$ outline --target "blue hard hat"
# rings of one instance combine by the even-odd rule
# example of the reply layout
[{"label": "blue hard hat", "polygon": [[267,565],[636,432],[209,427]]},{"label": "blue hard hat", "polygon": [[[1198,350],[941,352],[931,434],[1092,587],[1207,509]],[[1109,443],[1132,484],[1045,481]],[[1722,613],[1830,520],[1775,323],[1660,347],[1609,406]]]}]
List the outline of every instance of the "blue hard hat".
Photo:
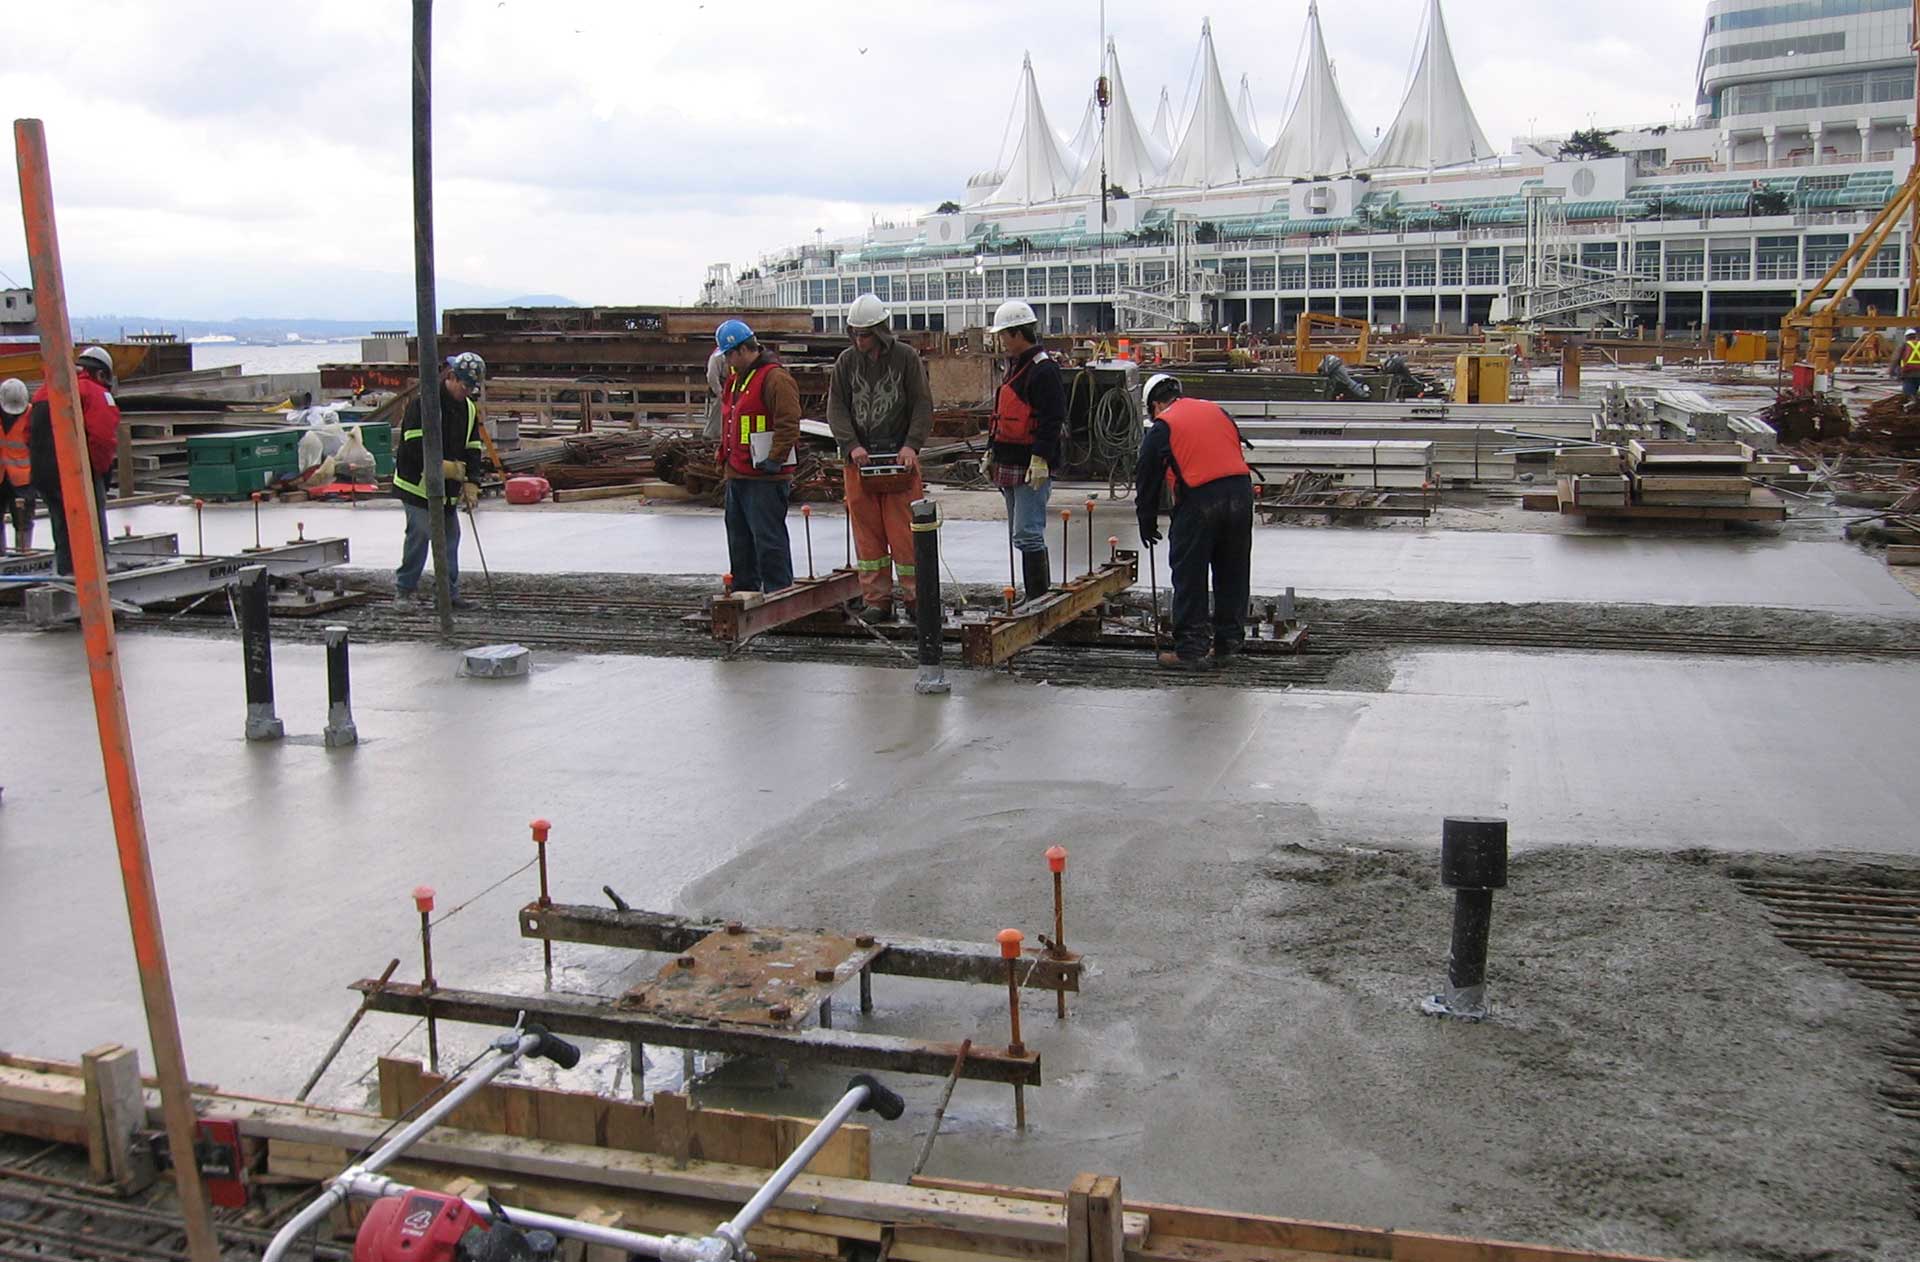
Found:
[{"label": "blue hard hat", "polygon": [[718,326],[715,335],[716,345],[721,352],[729,352],[746,342],[753,339],[755,335],[752,330],[744,321],[737,319],[729,319]]}]

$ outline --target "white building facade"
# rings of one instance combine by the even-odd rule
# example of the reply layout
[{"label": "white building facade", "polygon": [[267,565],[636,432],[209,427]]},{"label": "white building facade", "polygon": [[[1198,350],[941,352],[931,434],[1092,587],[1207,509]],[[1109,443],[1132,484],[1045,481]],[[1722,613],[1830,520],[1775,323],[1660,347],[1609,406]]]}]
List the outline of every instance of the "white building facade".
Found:
[{"label": "white building facade", "polygon": [[[1373,155],[1361,156],[1311,11],[1309,67],[1272,135],[1248,137],[1228,100],[1203,26],[1202,86],[1168,153],[1121,97],[1107,135],[1124,139],[1136,182],[1102,207],[1071,146],[1050,129],[1029,68],[1022,68],[1020,108],[1027,123],[1010,162],[970,180],[959,211],[764,256],[730,301],[810,309],[820,330],[840,329],[845,302],[868,290],[891,302],[899,328],[952,330],[979,326],[1006,297],[1030,301],[1049,331],[1083,333],[1178,324],[1286,329],[1307,309],[1418,329],[1458,330],[1493,319],[1497,302],[1525,272],[1528,196],[1551,195],[1558,210],[1555,249],[1595,274],[1618,274],[1630,295],[1605,317],[1681,331],[1774,326],[1883,204],[1913,163],[1914,76],[1910,0],[1708,0],[1697,81],[1698,117],[1690,123],[1610,130],[1611,156],[1561,157],[1562,138],[1520,138],[1499,158],[1490,153],[1455,69],[1438,0],[1429,0],[1424,49],[1398,117]],[[1886,314],[1899,310],[1905,231],[1884,249],[1855,295]],[[1146,152],[1165,164],[1151,177],[1138,169]],[[1118,58],[1109,46],[1109,77],[1118,83]]]}]

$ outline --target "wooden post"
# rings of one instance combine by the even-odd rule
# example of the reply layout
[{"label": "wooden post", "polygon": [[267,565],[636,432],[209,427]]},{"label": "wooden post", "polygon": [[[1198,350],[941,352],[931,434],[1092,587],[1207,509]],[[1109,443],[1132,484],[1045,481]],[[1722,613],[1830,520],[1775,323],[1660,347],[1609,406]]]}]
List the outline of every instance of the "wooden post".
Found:
[{"label": "wooden post", "polygon": [[1089,1262],[1124,1262],[1124,1208],[1120,1181],[1117,1176],[1100,1175],[1094,1178],[1089,1197]]},{"label": "wooden post", "polygon": [[685,1169],[692,1154],[692,1120],[690,1116],[688,1096],[682,1094],[662,1091],[655,1094],[652,1103],[658,1152],[673,1159],[676,1168]]},{"label": "wooden post", "polygon": [[120,498],[130,497],[136,493],[137,480],[131,438],[131,426],[123,419],[119,425],[117,455],[117,493]]},{"label": "wooden post", "polygon": [[158,1175],[151,1153],[135,1142],[135,1134],[147,1128],[146,1106],[137,1052],[117,1044],[107,1044],[82,1055],[82,1075],[85,1086],[90,1164],[95,1181],[111,1181],[123,1195],[145,1190]]}]

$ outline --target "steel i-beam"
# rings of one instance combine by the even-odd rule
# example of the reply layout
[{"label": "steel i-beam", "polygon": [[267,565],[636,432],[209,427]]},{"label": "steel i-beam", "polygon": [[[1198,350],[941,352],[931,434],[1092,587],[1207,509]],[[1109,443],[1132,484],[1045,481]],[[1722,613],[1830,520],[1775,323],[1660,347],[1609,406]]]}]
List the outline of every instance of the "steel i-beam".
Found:
[{"label": "steel i-beam", "polygon": [[1137,551],[1115,549],[1110,562],[1013,608],[1012,612],[990,616],[983,622],[968,623],[962,630],[962,658],[968,667],[994,667],[1092,610],[1108,599],[1130,588],[1137,579]]},{"label": "steel i-beam", "polygon": [[[242,567],[263,565],[273,577],[297,576],[348,562],[348,541],[341,537],[295,542],[239,557],[204,558],[148,567],[114,574],[109,579],[109,597],[136,606],[188,598],[217,591],[236,579]],[[26,614],[34,627],[49,628],[71,621],[80,615],[76,594],[70,586],[50,584],[29,589],[25,595]]]},{"label": "steel i-beam", "polygon": [[841,568],[817,579],[798,579],[790,587],[771,593],[735,593],[714,599],[711,617],[711,629],[714,640],[738,646],[758,635],[857,598],[860,593],[857,571],[850,568]]}]

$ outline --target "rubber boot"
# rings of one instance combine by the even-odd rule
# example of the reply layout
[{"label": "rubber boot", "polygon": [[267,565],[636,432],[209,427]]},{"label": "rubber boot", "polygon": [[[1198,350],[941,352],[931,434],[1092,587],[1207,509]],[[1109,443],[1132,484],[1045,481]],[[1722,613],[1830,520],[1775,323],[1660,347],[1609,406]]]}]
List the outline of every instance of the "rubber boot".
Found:
[{"label": "rubber boot", "polygon": [[1044,549],[1021,553],[1027,600],[1032,600],[1044,595],[1051,589],[1049,552]]}]

